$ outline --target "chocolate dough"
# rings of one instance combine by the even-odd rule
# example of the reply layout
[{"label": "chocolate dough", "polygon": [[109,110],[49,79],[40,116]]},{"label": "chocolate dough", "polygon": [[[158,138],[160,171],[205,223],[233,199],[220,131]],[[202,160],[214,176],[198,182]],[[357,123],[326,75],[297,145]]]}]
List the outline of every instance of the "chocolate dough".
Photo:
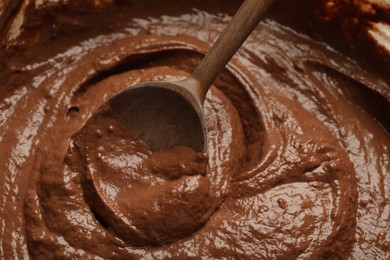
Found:
[{"label": "chocolate dough", "polygon": [[385,77],[363,70],[358,63],[324,43],[318,42],[292,28],[279,17],[293,15],[276,6],[257,28],[218,78],[208,94],[204,105],[208,130],[208,154],[197,153],[180,145],[153,154],[142,141],[132,139],[130,133],[110,116],[110,108],[103,104],[118,92],[139,82],[154,80],[179,80],[188,76],[223,29],[241,1],[103,1],[95,7],[94,1],[70,1],[68,5],[55,1],[44,1],[40,5],[22,1],[6,2],[0,9],[0,28],[5,32],[24,16],[24,25],[3,43],[0,65],[0,241],[0,258],[116,258],[179,259],[194,258],[301,259],[387,259],[390,251],[390,89]]}]

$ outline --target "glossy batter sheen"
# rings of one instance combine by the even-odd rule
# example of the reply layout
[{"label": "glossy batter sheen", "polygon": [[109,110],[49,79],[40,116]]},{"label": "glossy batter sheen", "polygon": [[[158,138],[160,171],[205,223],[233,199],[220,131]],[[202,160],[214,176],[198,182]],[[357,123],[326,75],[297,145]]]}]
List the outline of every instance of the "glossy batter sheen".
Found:
[{"label": "glossy batter sheen", "polygon": [[[111,117],[110,107],[104,102],[123,89],[142,81],[182,79],[189,75],[229,20],[239,3],[232,1],[202,3],[171,0],[164,8],[156,0],[143,5],[136,1],[129,2],[128,7],[107,4],[85,12],[70,4],[69,9],[50,10],[57,25],[48,30],[44,13],[34,12],[30,24],[32,33],[19,37],[19,48],[0,63],[0,256],[9,259],[19,257],[46,259],[55,257],[76,258],[163,258],[184,259],[189,257],[267,259],[320,259],[324,258],[383,259],[390,257],[390,120],[390,88],[385,79],[362,70],[358,64],[329,47],[293,30],[275,18],[264,19],[208,93],[205,104],[208,133],[208,154],[201,154],[182,146],[152,153],[142,141],[132,139],[128,131]],[[71,27],[72,34],[54,35],[62,23]],[[101,29],[91,26],[99,21],[109,23]],[[22,48],[31,44],[35,48]]]}]

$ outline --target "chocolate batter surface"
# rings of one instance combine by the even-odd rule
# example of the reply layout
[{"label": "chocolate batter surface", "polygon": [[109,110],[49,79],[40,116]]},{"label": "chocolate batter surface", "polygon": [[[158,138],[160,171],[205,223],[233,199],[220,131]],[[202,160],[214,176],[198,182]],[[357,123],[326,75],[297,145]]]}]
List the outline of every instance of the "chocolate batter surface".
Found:
[{"label": "chocolate batter surface", "polygon": [[44,5],[18,1],[0,6],[0,27],[5,33],[16,21],[15,11],[25,7],[25,26],[8,37],[1,50],[0,75],[0,258],[114,258],[185,259],[190,257],[263,259],[276,258],[319,259],[323,258],[386,259],[390,257],[390,88],[385,78],[362,70],[357,62],[291,28],[278,19],[285,10],[276,8],[258,27],[217,80],[207,96],[205,104],[208,132],[208,154],[197,153],[182,145],[154,153],[141,141],[132,139],[128,131],[110,116],[110,108],[104,103],[121,90],[142,81],[183,79],[194,69],[239,5],[238,1],[172,1],[163,6],[157,1],[118,3],[102,1],[96,6],[87,0],[84,5],[56,3]]}]

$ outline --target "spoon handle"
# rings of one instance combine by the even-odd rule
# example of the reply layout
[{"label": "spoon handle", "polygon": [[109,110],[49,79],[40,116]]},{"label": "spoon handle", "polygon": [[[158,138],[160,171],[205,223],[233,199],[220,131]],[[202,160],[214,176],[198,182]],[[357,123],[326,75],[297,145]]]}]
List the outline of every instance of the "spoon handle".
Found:
[{"label": "spoon handle", "polygon": [[190,86],[198,97],[200,102],[203,103],[208,90],[218,75],[247,38],[260,21],[263,15],[270,5],[275,0],[245,0],[225,29],[198,66],[193,72],[191,76],[184,81]]}]

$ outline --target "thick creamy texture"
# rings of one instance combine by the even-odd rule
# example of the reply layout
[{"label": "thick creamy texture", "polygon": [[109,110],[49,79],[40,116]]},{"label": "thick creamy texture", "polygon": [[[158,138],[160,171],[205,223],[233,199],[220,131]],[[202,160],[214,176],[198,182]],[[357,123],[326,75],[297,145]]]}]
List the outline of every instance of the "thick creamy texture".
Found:
[{"label": "thick creamy texture", "polygon": [[[390,257],[390,94],[389,83],[383,77],[366,72],[355,62],[329,47],[293,30],[275,18],[283,14],[283,9],[273,9],[273,15],[263,20],[215,83],[206,97],[205,108],[208,130],[208,155],[200,154],[181,146],[152,154],[142,142],[132,140],[130,133],[110,117],[110,110],[102,104],[123,89],[142,81],[181,79],[189,75],[229,20],[239,3],[234,1],[218,1],[205,4],[200,1],[171,1],[164,7],[157,1],[117,8],[111,5],[81,12],[77,7],[51,10],[55,26],[48,28],[44,11],[31,12],[31,33],[19,38],[20,48],[6,55],[0,70],[0,257],[11,258],[93,257],[98,258],[169,258],[182,259],[190,257],[221,258],[280,258],[319,259],[323,258],[386,259]],[[92,27],[100,21],[105,25]],[[57,29],[64,34],[55,35]]]}]

